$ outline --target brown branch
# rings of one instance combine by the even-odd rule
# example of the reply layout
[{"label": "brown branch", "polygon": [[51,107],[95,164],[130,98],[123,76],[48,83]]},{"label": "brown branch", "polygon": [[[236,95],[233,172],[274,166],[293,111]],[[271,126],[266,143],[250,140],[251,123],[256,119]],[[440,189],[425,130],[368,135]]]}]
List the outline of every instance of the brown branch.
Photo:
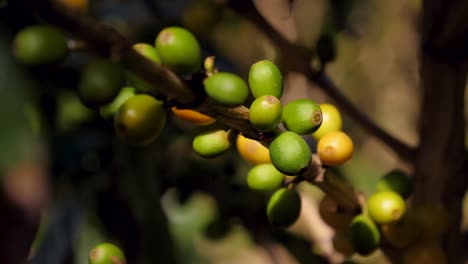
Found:
[{"label": "brown branch", "polygon": [[280,54],[280,64],[283,71],[293,71],[302,73],[311,81],[315,83],[344,110],[343,112],[347,114],[371,134],[378,138],[397,154],[402,159],[406,161],[412,161],[416,153],[414,149],[396,138],[383,129],[374,122],[364,113],[343,95],[330,78],[324,74],[320,74],[313,72],[310,66],[310,55],[312,52],[303,47],[294,44],[289,42],[276,30],[268,23],[258,11],[252,1],[234,1],[229,1],[229,6],[239,14],[247,19],[257,26],[276,46]]},{"label": "brown branch", "polygon": [[[90,18],[71,12],[55,1],[51,0],[37,1],[30,0],[30,2],[38,13],[49,22],[57,25],[85,41],[90,49],[102,55],[121,63],[127,68],[150,83],[154,84],[154,88],[172,104],[187,106],[196,106],[196,109],[215,118],[218,123],[228,128],[232,128],[251,138],[259,140],[267,146],[268,146],[276,133],[260,133],[251,127],[249,120],[248,110],[245,106],[229,107],[215,104],[208,100],[200,102],[200,96],[193,91],[174,73],[166,67],[156,64],[147,59],[134,50],[129,42],[115,30],[96,21]],[[343,196],[341,192],[336,192],[340,195],[330,194],[336,201],[345,201],[343,207],[352,211],[358,210],[359,204],[351,192],[348,196]],[[321,165],[314,161],[304,178],[313,179],[316,177]],[[333,182],[328,186],[333,190]]]},{"label": "brown branch", "polygon": [[40,15],[49,22],[57,25],[85,41],[89,49],[122,64],[128,69],[152,84],[156,92],[163,96],[169,103],[184,107],[198,106],[201,111],[214,117],[221,123],[225,125],[238,130],[249,137],[257,139],[261,137],[250,125],[248,121],[248,109],[242,106],[232,108],[220,105],[216,105],[208,101],[202,102],[199,95],[189,87],[176,74],[166,67],[156,64],[142,56],[132,48],[132,44],[114,29],[98,22],[88,17],[83,16],[67,9],[57,2],[52,0],[36,1],[28,1]]},{"label": "brown branch", "polygon": [[415,162],[415,184],[414,203],[419,204],[443,204],[449,213],[450,229],[448,235],[448,243],[446,247],[449,259],[448,263],[462,263],[463,246],[460,229],[462,201],[468,185],[467,176],[463,168],[465,160],[464,138],[465,134],[464,109],[464,91],[468,69],[467,65],[451,64],[435,60],[426,54],[422,54],[421,78],[423,87],[422,117],[420,135],[421,139],[418,156]]},{"label": "brown branch", "polygon": [[169,99],[184,105],[189,105],[195,103],[197,99],[195,95],[176,74],[164,67],[160,67],[144,57],[131,47],[133,45],[113,28],[82,15],[66,8],[61,4],[52,0],[36,1],[30,0],[31,5],[41,16],[49,22],[55,24],[79,37],[86,42],[89,48],[101,55],[109,58],[116,62],[124,64],[129,70],[139,74],[144,79],[151,83],[155,84],[154,89],[164,95]]},{"label": "brown branch", "polygon": [[[467,1],[459,0],[447,2],[440,0],[428,0],[424,2],[423,10],[421,54],[421,65],[420,76],[422,81],[423,95],[421,109],[422,116],[420,127],[420,145],[417,158],[415,162],[415,183],[414,203],[419,204],[442,204],[449,212],[449,228],[444,242],[444,246],[448,263],[465,263],[467,255],[463,245],[463,238],[460,228],[462,216],[462,201],[468,186],[467,169],[466,165],[465,136],[464,98],[468,69],[468,64],[465,57],[454,58],[450,56],[450,52],[460,55],[466,52],[468,21],[464,18],[468,9]],[[466,39],[460,46],[458,40]]]},{"label": "brown branch", "polygon": [[[360,206],[351,187],[346,183],[340,180],[332,181],[323,181],[324,170],[318,156],[314,155],[311,166],[303,175],[296,177],[291,181],[286,181],[283,185],[287,185],[292,182],[297,183],[304,180],[314,183],[325,192],[329,193],[332,198],[339,203],[343,210],[350,212],[356,212],[360,210]],[[267,147],[275,136],[275,133],[261,134],[251,128],[249,122],[249,111],[245,106],[241,106],[229,108],[215,104],[209,101],[206,101],[196,108],[196,109],[217,119],[219,123],[228,124],[227,128],[233,128],[239,131],[248,137],[259,140]],[[303,51],[297,53],[296,61],[303,61],[304,56],[310,57],[310,51],[304,48],[291,43],[276,33],[276,30],[271,27],[261,16],[253,5],[247,5],[241,1],[233,1],[229,4],[239,12],[245,12],[249,13],[251,17],[255,17],[260,18],[255,22],[262,24],[267,30],[271,30],[270,34],[280,36],[274,40],[286,50]],[[156,17],[161,17],[160,9],[151,1],[143,0]],[[288,61],[294,59],[288,56]],[[290,66],[297,66],[297,63]],[[348,189],[343,187],[348,185]]]},{"label": "brown branch", "polygon": [[308,75],[309,80],[314,81],[320,87],[332,98],[336,101],[344,113],[348,114],[369,132],[393,149],[403,160],[412,161],[415,157],[416,151],[406,144],[397,139],[375,123],[363,112],[358,109],[354,104],[345,97],[328,76],[322,73],[317,75],[313,79],[311,74]]}]

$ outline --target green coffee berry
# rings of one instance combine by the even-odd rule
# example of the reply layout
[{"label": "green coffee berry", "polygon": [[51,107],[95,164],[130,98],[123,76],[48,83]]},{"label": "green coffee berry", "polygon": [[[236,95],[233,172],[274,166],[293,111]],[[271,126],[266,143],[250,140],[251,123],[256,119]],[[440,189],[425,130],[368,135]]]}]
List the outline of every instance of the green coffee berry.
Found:
[{"label": "green coffee berry", "polygon": [[148,59],[154,62],[159,64],[161,63],[161,59],[155,47],[152,46],[146,43],[137,43],[133,45],[133,49],[134,49],[139,53]]},{"label": "green coffee berry", "polygon": [[311,161],[311,151],[308,145],[303,138],[294,132],[286,131],[274,139],[271,143],[269,148],[270,158],[274,166],[281,172],[287,175],[296,175],[301,173],[305,171],[309,165]]},{"label": "green coffee berry", "polygon": [[135,95],[135,88],[133,87],[123,87],[120,91],[119,93],[114,100],[110,103],[106,105],[100,107],[99,110],[100,115],[105,119],[109,119],[114,117],[115,114],[123,103],[125,103],[127,100]]},{"label": "green coffee berry", "polygon": [[265,164],[260,164],[255,166],[248,172],[247,179],[247,183],[250,188],[254,190],[261,191],[273,191],[281,187],[284,177],[284,175],[275,168],[272,164],[267,163]]},{"label": "green coffee berry", "polygon": [[268,60],[263,60],[255,63],[251,66],[249,73],[248,81],[252,94],[256,98],[265,95],[271,95],[280,98],[282,94],[283,90],[283,82],[281,73],[275,64]]},{"label": "green coffee berry", "polygon": [[272,225],[283,228],[287,227],[293,224],[299,217],[301,209],[301,200],[299,194],[293,189],[281,188],[274,193],[270,198],[267,207],[267,215],[268,219]]},{"label": "green coffee berry", "polygon": [[65,35],[63,31],[51,25],[33,25],[25,28],[18,32],[15,37],[13,43],[13,53],[18,60],[22,63],[35,66],[45,64],[55,63],[65,58],[68,52]]},{"label": "green coffee berry", "polygon": [[375,224],[370,218],[364,215],[357,215],[353,220],[350,225],[349,232],[349,236],[350,242],[354,250],[358,253],[362,255],[367,255],[371,253],[377,249],[380,243],[381,236],[377,226]]},{"label": "green coffee berry", "polygon": [[322,122],[322,113],[319,105],[315,102],[309,99],[299,99],[290,102],[284,106],[283,111],[283,124],[287,130],[294,132],[301,135],[308,134],[315,132],[320,126]]},{"label": "green coffee berry", "polygon": [[[144,43],[138,43],[134,45],[133,44],[133,48],[142,55],[155,63],[160,64],[161,60],[156,48],[148,44]],[[154,90],[153,85],[144,80],[132,72],[128,71],[127,72],[127,79],[130,84],[140,91],[145,92],[153,92]]]},{"label": "green coffee berry", "polygon": [[379,179],[376,186],[376,191],[392,191],[396,192],[401,195],[404,199],[408,198],[411,193],[413,189],[413,185],[412,181],[409,176],[409,175],[402,171],[397,169],[396,169],[389,172]]},{"label": "green coffee berry", "polygon": [[204,84],[205,90],[208,96],[215,101],[221,104],[228,105],[239,105],[245,102],[249,94],[249,90],[244,80],[238,76],[234,74],[225,72],[218,72],[209,77],[204,80]]},{"label": "green coffee berry", "polygon": [[369,215],[376,223],[381,224],[386,224],[399,221],[405,213],[406,209],[405,201],[403,199],[400,195],[392,191],[381,191],[375,193],[368,198],[367,202],[367,206]]},{"label": "green coffee berry", "polygon": [[109,103],[114,100],[121,88],[125,84],[124,72],[123,68],[118,64],[106,60],[98,59],[88,64],[82,71],[78,89],[78,94],[83,103],[87,106],[93,108]]},{"label": "green coffee berry", "polygon": [[257,130],[261,132],[266,132],[274,130],[278,125],[281,121],[282,115],[282,106],[280,101],[277,97],[270,95],[266,95],[258,98],[254,100],[250,107],[249,116],[250,124]]},{"label": "green coffee berry", "polygon": [[125,142],[131,145],[143,145],[151,142],[159,136],[166,123],[166,112],[162,102],[149,95],[141,94],[132,97],[126,101],[119,109],[115,117],[114,122],[115,129],[119,137]]},{"label": "green coffee berry", "polygon": [[90,251],[89,256],[89,264],[125,264],[126,260],[124,255],[122,251],[116,245],[109,243],[101,243],[96,246]]},{"label": "green coffee berry", "polygon": [[167,27],[160,32],[156,38],[155,43],[156,48],[161,58],[162,63],[170,68],[179,74],[186,75],[197,73],[201,68],[202,59],[201,56],[201,50],[198,42],[191,32],[181,27]]},{"label": "green coffee berry", "polygon": [[192,145],[195,152],[199,155],[206,158],[213,158],[219,156],[225,152],[229,148],[230,144],[228,137],[228,133],[223,130],[214,130],[216,131],[211,131],[203,133],[194,138]]}]

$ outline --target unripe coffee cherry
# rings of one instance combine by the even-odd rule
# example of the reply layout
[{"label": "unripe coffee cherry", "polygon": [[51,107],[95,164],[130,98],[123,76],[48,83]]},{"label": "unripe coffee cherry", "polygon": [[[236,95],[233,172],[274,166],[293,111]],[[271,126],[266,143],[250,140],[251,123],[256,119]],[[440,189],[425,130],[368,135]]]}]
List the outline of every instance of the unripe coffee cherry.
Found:
[{"label": "unripe coffee cherry", "polygon": [[309,165],[311,161],[311,151],[308,145],[303,138],[294,132],[286,131],[274,139],[271,143],[269,149],[270,153],[270,157],[273,165],[281,172],[287,175],[296,175],[301,173],[305,171]]},{"label": "unripe coffee cherry", "polygon": [[266,132],[274,130],[278,125],[281,121],[282,113],[282,106],[280,101],[277,97],[270,95],[264,95],[254,100],[250,107],[249,112],[249,116],[250,124],[257,130],[261,132]]},{"label": "unripe coffee cherry", "polygon": [[150,143],[159,136],[166,123],[167,115],[162,102],[149,95],[144,94],[140,94],[132,97],[125,102],[119,109],[114,120],[115,129],[120,138],[125,142],[132,145],[142,145]]},{"label": "unripe coffee cherry", "polygon": [[367,255],[371,253],[377,249],[380,243],[381,237],[378,228],[375,224],[370,218],[366,216],[361,214],[356,216],[351,223],[349,229],[349,236],[350,242],[354,250],[358,253],[362,255]]},{"label": "unripe coffee cherry", "polygon": [[99,110],[100,115],[105,119],[109,119],[113,118],[115,114],[123,103],[125,103],[127,100],[135,95],[135,88],[133,87],[123,87],[120,91],[119,93],[112,102],[106,105],[100,107]]},{"label": "unripe coffee cherry", "polygon": [[155,47],[151,46],[150,44],[144,43],[137,43],[133,45],[133,49],[134,49],[143,56],[148,59],[154,62],[159,64],[161,63],[161,59]]},{"label": "unripe coffee cherry", "polygon": [[282,188],[278,190],[271,196],[267,206],[267,216],[271,224],[275,226],[284,228],[289,226],[293,224],[298,218],[300,214],[301,208],[301,199],[297,191],[293,189]]},{"label": "unripe coffee cherry", "polygon": [[266,95],[271,95],[280,98],[282,94],[283,90],[283,82],[281,73],[275,64],[268,60],[263,60],[255,63],[250,67],[248,81],[253,96],[256,98]]},{"label": "unripe coffee cherry", "polygon": [[101,243],[96,246],[90,251],[89,256],[89,264],[125,264],[126,262],[125,256],[119,248],[113,244],[109,243]]},{"label": "unripe coffee cherry", "polygon": [[203,133],[195,137],[192,144],[194,151],[199,155],[206,158],[213,158],[219,156],[225,152],[229,148],[230,144],[227,131],[221,130],[214,130],[216,131],[211,131]]},{"label": "unripe coffee cherry", "polygon": [[88,64],[82,71],[78,89],[78,94],[83,103],[87,106],[93,108],[109,103],[114,100],[121,88],[125,84],[124,72],[123,68],[118,64],[105,60],[99,59]]},{"label": "unripe coffee cherry", "polygon": [[249,94],[249,90],[244,80],[238,76],[234,74],[226,72],[217,72],[203,81],[206,93],[212,99],[218,103],[226,105],[239,105],[245,102]]},{"label": "unripe coffee cherry", "polygon": [[285,105],[283,109],[283,124],[287,130],[294,132],[301,135],[308,134],[315,132],[320,126],[322,122],[322,113],[319,105],[315,102],[311,100],[307,99],[300,99],[289,102]]},{"label": "unripe coffee cherry", "polygon": [[354,150],[354,146],[352,141],[350,137],[346,133],[339,131],[330,132],[324,136],[318,141],[317,148],[317,152],[323,164],[334,166],[342,164],[351,159]]},{"label": "unripe coffee cherry", "polygon": [[260,164],[267,163],[271,163],[269,152],[269,149],[256,140],[251,139],[244,137],[242,134],[238,134],[236,141],[236,146],[239,153],[242,158],[248,162],[255,165]]},{"label": "unripe coffee cherry", "polygon": [[337,108],[331,104],[319,104],[320,108],[322,112],[322,122],[320,126],[317,131],[316,131],[311,135],[317,140],[318,140],[330,132],[336,131],[340,131],[342,128],[342,119],[340,114]]},{"label": "unripe coffee cherry", "polygon": [[23,63],[34,66],[45,64],[49,64],[58,62],[65,58],[68,52],[65,35],[63,31],[53,26],[47,25],[34,25],[22,29],[16,35],[13,42],[13,53],[18,60]]},{"label": "unripe coffee cherry", "polygon": [[180,119],[191,123],[196,125],[205,126],[212,124],[216,121],[215,119],[209,116],[192,109],[179,109],[176,107],[172,107],[171,109],[175,116]]},{"label": "unripe coffee cherry", "polygon": [[247,179],[247,183],[250,188],[254,190],[267,192],[269,191],[273,191],[281,187],[284,177],[284,175],[280,172],[271,164],[260,164],[255,166],[248,172]]},{"label": "unripe coffee cherry", "polygon": [[370,196],[367,201],[367,205],[369,216],[378,224],[387,224],[399,221],[403,216],[405,214],[406,208],[405,202],[402,197],[398,194],[394,192],[390,191],[380,191],[382,192],[377,192]]},{"label": "unripe coffee cherry", "polygon": [[413,185],[412,181],[408,175],[404,172],[400,170],[396,169],[389,172],[379,179],[376,186],[376,191],[385,191],[385,190],[397,192],[399,194],[405,199],[410,195],[413,189]]},{"label": "unripe coffee cherry", "polygon": [[160,32],[156,38],[155,42],[155,46],[161,58],[163,64],[167,66],[179,74],[188,75],[198,72],[201,68],[201,50],[198,42],[191,32],[181,27],[167,27]]},{"label": "unripe coffee cherry", "polygon": [[[156,48],[148,44],[144,43],[138,43],[132,46],[135,50],[146,58],[154,62],[155,63],[160,64],[161,60]],[[127,79],[129,83],[140,91],[146,92],[150,92],[154,91],[153,85],[149,83],[133,73],[134,72],[127,71]]]}]

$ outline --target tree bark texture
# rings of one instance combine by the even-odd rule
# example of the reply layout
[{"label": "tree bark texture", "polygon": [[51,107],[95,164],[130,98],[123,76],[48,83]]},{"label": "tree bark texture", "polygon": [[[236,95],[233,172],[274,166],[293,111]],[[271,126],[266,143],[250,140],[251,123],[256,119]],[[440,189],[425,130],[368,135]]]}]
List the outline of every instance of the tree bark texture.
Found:
[{"label": "tree bark texture", "polygon": [[429,0],[423,3],[421,52],[420,57],[420,77],[422,89],[422,97],[420,127],[420,143],[415,161],[415,184],[414,205],[431,205],[438,204],[444,206],[449,214],[449,229],[443,242],[447,257],[448,263],[462,263],[466,258],[466,253],[463,247],[462,234],[460,228],[462,205],[462,201],[468,185],[468,177],[466,168],[465,135],[464,98],[468,69],[466,50],[468,46],[468,21],[466,17],[468,9],[468,1],[456,1]]}]

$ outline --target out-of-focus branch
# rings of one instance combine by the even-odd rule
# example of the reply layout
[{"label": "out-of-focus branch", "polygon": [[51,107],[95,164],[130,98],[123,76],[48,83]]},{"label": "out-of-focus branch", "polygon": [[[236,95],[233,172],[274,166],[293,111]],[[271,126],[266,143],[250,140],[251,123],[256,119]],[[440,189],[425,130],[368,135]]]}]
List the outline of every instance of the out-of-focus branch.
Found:
[{"label": "out-of-focus branch", "polygon": [[313,72],[310,66],[310,60],[312,52],[305,48],[289,42],[268,23],[258,11],[252,1],[229,1],[229,6],[239,14],[255,24],[273,43],[278,49],[280,56],[280,64],[283,71],[293,71],[302,73],[311,81],[315,83],[331,98],[336,101],[341,109],[371,134],[378,138],[397,154],[402,159],[406,161],[412,161],[415,156],[415,150],[403,142],[388,133],[374,122],[364,113],[343,95],[330,78],[323,73],[317,73]]},{"label": "out-of-focus branch", "polygon": [[329,96],[335,100],[344,113],[348,114],[369,132],[388,146],[404,160],[411,161],[415,158],[416,151],[390,134],[370,119],[365,113],[361,111],[350,101],[342,93],[330,78],[326,74],[322,73],[315,76],[314,77],[311,72],[307,77],[314,82],[326,92]]},{"label": "out-of-focus branch", "polygon": [[459,0],[447,2],[440,0],[428,0],[423,2],[421,57],[420,77],[423,91],[421,108],[420,141],[418,156],[415,162],[415,183],[414,203],[419,204],[441,204],[447,209],[449,216],[449,226],[444,245],[448,263],[464,263],[468,257],[463,244],[463,238],[460,228],[462,213],[463,198],[468,187],[465,144],[465,135],[466,129],[464,113],[465,103],[464,98],[468,69],[466,53],[468,22],[465,17],[468,10],[468,1]]}]

